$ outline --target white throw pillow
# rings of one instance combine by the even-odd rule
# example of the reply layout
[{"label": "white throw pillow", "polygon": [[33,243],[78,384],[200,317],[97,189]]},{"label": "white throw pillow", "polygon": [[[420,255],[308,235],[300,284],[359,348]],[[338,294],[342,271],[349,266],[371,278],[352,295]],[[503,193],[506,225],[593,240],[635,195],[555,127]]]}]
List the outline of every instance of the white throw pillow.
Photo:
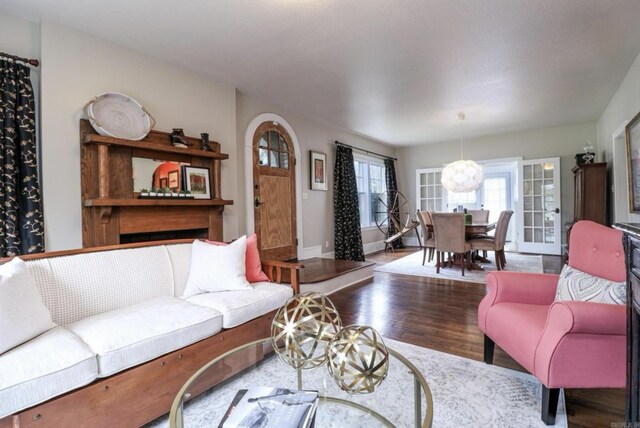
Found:
[{"label": "white throw pillow", "polygon": [[586,301],[599,303],[618,304],[627,304],[626,282],[615,282],[589,274],[565,265],[562,270],[559,278],[555,301]]},{"label": "white throw pillow", "polygon": [[44,304],[34,279],[25,262],[18,258],[14,258],[0,267],[0,354],[5,352],[41,334],[54,327],[50,312]]},{"label": "white throw pillow", "polygon": [[239,290],[248,290],[252,289],[246,278],[246,266],[245,262],[246,244],[247,238],[244,236],[227,246],[219,246],[206,243],[197,240],[192,243],[191,262],[189,274],[183,297],[187,298],[200,293]]}]

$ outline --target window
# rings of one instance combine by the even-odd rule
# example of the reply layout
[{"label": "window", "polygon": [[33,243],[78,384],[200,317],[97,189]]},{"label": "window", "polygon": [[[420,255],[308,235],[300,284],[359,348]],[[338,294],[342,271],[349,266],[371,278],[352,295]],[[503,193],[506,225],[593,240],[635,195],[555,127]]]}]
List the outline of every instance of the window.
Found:
[{"label": "window", "polygon": [[377,160],[358,156],[354,161],[358,193],[360,220],[361,228],[376,226],[376,212],[380,221],[386,217],[386,208],[381,204],[378,206],[378,198],[382,193],[386,191],[385,170],[384,164]]},{"label": "window", "polygon": [[289,169],[289,147],[283,136],[276,130],[267,130],[261,137],[259,143],[259,165],[267,167],[285,169]]},{"label": "window", "polygon": [[451,192],[447,192],[448,198],[448,207],[457,207],[458,205],[462,205],[466,208],[475,208],[477,203],[477,195],[478,191],[474,189],[474,191],[458,193]]},{"label": "window", "polygon": [[494,174],[485,176],[482,189],[483,193],[483,208],[490,211],[489,222],[495,222],[497,221],[501,211],[507,210],[510,205],[510,198],[509,194],[510,182],[510,177],[508,173],[503,174]]}]

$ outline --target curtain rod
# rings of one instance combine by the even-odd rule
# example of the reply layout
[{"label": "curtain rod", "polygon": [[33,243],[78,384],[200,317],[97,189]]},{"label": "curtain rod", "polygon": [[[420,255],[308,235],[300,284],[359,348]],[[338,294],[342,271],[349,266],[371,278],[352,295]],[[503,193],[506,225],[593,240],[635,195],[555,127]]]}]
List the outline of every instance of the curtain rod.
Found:
[{"label": "curtain rod", "polygon": [[374,152],[373,152],[363,149],[347,144],[340,142],[336,140],[335,143],[336,145],[340,145],[351,148],[352,149],[360,151],[370,155],[374,155],[385,159],[395,160],[396,162],[397,158],[384,155]]},{"label": "curtain rod", "polygon": [[24,58],[2,52],[0,52],[0,57],[2,57],[10,59],[16,61],[22,62],[26,64],[31,65],[35,67],[39,67],[39,60],[35,59],[32,59]]}]

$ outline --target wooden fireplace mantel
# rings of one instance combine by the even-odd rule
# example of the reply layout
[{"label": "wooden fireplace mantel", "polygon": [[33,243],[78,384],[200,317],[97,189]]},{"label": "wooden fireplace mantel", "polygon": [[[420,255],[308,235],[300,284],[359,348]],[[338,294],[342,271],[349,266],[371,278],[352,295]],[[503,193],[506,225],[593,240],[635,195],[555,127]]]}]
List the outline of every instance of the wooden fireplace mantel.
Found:
[{"label": "wooden fireplace mantel", "polygon": [[[80,123],[82,217],[83,229],[83,248],[121,244],[123,238],[130,235],[178,232],[193,233],[192,238],[205,238],[221,241],[223,237],[222,213],[225,205],[232,205],[234,201],[221,199],[221,161],[228,159],[228,155],[220,151],[220,144],[214,141],[210,142],[211,151],[203,151],[192,148],[179,148],[171,145],[168,133],[152,130],[144,140],[136,141],[98,135],[88,121],[83,119]],[[212,199],[139,199],[133,188],[133,172],[132,161],[134,157],[189,163],[193,166],[209,168]],[[198,148],[200,139],[187,137]]]}]

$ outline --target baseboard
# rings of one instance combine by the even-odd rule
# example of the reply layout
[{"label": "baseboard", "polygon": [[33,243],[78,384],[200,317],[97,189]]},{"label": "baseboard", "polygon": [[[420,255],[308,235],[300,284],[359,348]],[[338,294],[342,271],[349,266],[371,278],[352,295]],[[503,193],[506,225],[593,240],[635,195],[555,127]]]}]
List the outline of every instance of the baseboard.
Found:
[{"label": "baseboard", "polygon": [[416,247],[420,246],[417,237],[413,236],[411,237],[404,237],[402,238],[403,242],[406,246],[416,246]]},{"label": "baseboard", "polygon": [[319,257],[323,257],[322,250],[322,245],[317,245],[319,246],[315,246],[303,249],[303,260]]},{"label": "baseboard", "polygon": [[365,244],[363,246],[364,254],[366,255],[380,251],[384,250],[385,249],[385,245],[384,241],[376,241],[371,243]]},{"label": "baseboard", "polygon": [[325,294],[330,294],[347,287],[371,282],[373,278],[375,264],[370,266],[347,273],[328,280],[315,283],[301,284],[300,287],[301,292],[315,291]]},{"label": "baseboard", "polygon": [[[324,253],[322,253],[322,245],[310,247],[303,249],[303,260],[319,257],[324,258],[335,258],[335,251]],[[380,251],[384,250],[385,246],[384,241],[377,241],[369,243],[363,245],[364,254],[366,255]]]}]

